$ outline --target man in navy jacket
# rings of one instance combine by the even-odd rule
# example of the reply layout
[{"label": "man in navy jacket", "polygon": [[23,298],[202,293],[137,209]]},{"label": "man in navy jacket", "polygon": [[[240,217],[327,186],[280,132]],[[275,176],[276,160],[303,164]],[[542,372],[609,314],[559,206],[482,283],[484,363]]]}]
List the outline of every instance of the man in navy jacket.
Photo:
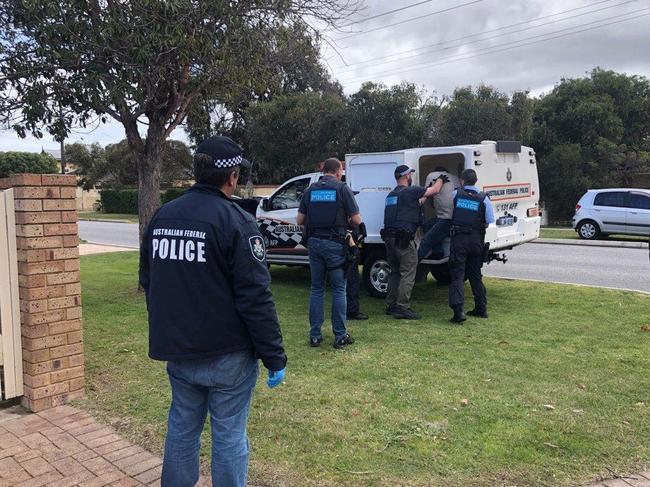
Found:
[{"label": "man in navy jacket", "polygon": [[149,315],[149,357],[166,361],[172,392],[161,485],[172,487],[194,486],[198,479],[200,436],[208,410],[211,416],[212,440],[212,484],[227,487],[242,487],[246,484],[248,457],[246,426],[250,402],[258,373],[257,358],[261,359],[269,374],[267,384],[273,388],[283,380],[286,361],[279,324],[271,291],[264,244],[254,218],[230,199],[236,187],[241,166],[250,167],[239,146],[227,137],[214,136],[198,145],[194,159],[196,184],[180,197],[161,207],[153,217],[143,237],[140,260],[140,282],[145,290]]}]

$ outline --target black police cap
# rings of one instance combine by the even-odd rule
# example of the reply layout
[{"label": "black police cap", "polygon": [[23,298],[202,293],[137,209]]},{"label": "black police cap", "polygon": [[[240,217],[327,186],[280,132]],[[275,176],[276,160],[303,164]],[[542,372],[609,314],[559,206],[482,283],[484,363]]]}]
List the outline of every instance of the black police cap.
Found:
[{"label": "black police cap", "polygon": [[242,156],[243,152],[242,148],[229,137],[215,135],[206,139],[197,146],[195,154],[205,154],[211,157],[215,168],[226,168],[240,166],[247,168],[251,168],[251,163]]}]

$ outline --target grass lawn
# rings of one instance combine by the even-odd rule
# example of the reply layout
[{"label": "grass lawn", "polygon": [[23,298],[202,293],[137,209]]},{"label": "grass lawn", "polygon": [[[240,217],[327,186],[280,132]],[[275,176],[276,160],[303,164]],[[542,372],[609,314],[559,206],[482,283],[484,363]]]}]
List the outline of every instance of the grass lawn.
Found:
[{"label": "grass lawn", "polygon": [[78,214],[80,220],[113,220],[121,222],[135,223],[139,223],[138,215],[128,214],[115,214],[98,212],[90,211],[80,211]]},{"label": "grass lawn", "polygon": [[[263,486],[573,486],[589,483],[600,475],[612,477],[608,470],[624,473],[650,467],[650,335],[641,328],[650,321],[650,297],[639,294],[579,287],[487,279],[490,320],[469,319],[465,326],[450,326],[445,289],[431,282],[414,288],[413,306],[424,315],[422,321],[399,321],[385,315],[382,301],[363,297],[362,308],[372,319],[349,324],[356,343],[343,352],[331,348],[331,330],[326,330],[324,346],[317,350],[307,346],[308,272],[301,268],[272,267],[275,296],[289,358],[286,383],[271,392],[260,379],[250,414],[251,484]],[[137,260],[135,252],[82,257],[82,271],[88,388],[88,398],[81,404],[154,453],[161,452],[170,393],[163,364],[147,359],[147,326],[143,296],[135,291]]]},{"label": "grass lawn", "polygon": [[[540,230],[540,238],[561,239],[579,239],[578,234],[572,228],[552,227],[542,227]],[[627,235],[610,235],[606,237],[601,237],[601,240],[620,241],[647,241],[648,237]]]}]

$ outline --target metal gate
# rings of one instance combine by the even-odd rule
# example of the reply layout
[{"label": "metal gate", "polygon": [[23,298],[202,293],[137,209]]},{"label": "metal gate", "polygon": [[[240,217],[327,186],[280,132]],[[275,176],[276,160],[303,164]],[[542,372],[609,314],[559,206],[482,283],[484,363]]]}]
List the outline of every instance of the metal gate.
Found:
[{"label": "metal gate", "polygon": [[0,192],[0,399],[4,400],[23,395],[23,375],[19,299],[16,235],[13,189]]}]

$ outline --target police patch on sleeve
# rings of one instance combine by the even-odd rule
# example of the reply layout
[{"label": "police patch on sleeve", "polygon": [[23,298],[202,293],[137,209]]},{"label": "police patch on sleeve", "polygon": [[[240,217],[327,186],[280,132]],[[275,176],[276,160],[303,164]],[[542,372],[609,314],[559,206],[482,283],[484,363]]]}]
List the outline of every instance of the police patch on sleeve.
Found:
[{"label": "police patch on sleeve", "polygon": [[263,262],[265,258],[265,248],[264,243],[262,237],[258,236],[253,236],[249,238],[249,243],[251,250],[251,252],[255,259],[261,262]]}]

